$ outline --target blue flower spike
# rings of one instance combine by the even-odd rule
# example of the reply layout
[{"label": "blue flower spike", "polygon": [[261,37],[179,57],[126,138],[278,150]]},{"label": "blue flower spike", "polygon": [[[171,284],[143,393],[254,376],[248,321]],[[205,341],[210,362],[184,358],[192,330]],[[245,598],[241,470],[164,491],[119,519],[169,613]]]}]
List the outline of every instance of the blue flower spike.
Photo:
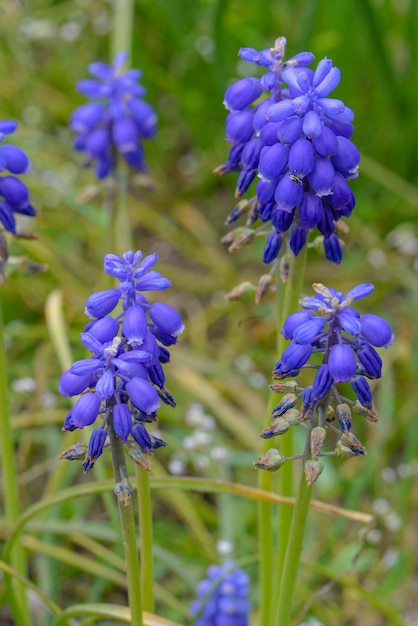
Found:
[{"label": "blue flower spike", "polygon": [[193,620],[193,626],[249,626],[249,614],[250,610],[249,599],[249,577],[243,569],[237,567],[231,562],[227,562],[222,565],[209,565],[206,576],[198,585],[196,591],[197,598],[192,602],[190,610]]},{"label": "blue flower spike", "polygon": [[[345,294],[316,282],[313,286],[316,295],[302,298],[300,304],[303,310],[290,314],[284,323],[282,334],[290,342],[275,366],[273,376],[276,382],[270,387],[272,391],[284,394],[282,401],[271,412],[272,423],[261,433],[260,437],[269,438],[284,433],[292,426],[301,423],[310,437],[311,459],[302,454],[298,457],[303,459],[306,477],[309,485],[316,481],[322,471],[322,465],[319,460],[327,429],[339,437],[333,454],[340,458],[367,454],[366,450],[352,432],[352,412],[363,416],[371,422],[379,421],[373,405],[372,389],[368,380],[380,378],[382,373],[382,360],[375,348],[389,347],[394,339],[391,327],[382,317],[372,314],[361,314],[352,306],[355,301],[367,297],[374,289],[374,285],[367,283],[358,285]],[[299,386],[296,381],[285,380],[298,376],[302,369],[314,372],[312,384],[306,387]],[[261,469],[278,469],[284,462],[283,458],[277,465],[268,463],[263,456],[253,465]],[[336,387],[340,384],[346,384],[342,390]],[[301,409],[294,408],[300,400]]]},{"label": "blue flower spike", "polygon": [[[163,291],[171,286],[171,282],[154,269],[158,257],[155,253],[142,258],[142,253],[129,251],[121,256],[110,254],[105,256],[104,264],[105,272],[120,281],[118,287],[94,293],[87,300],[85,313],[92,318],[81,335],[82,344],[92,353],[90,358],[78,360],[61,376],[59,391],[64,396],[80,396],[64,421],[63,430],[81,429],[93,425],[99,417],[101,424],[93,430],[83,464],[84,472],[88,472],[102,453],[110,430],[124,442],[133,461],[150,471],[151,467],[148,457],[153,454],[153,450],[166,445],[164,441],[149,434],[145,424],[157,421],[157,410],[162,402],[174,407],[175,400],[165,386],[165,377],[163,367],[171,359],[168,347],[175,344],[184,328],[180,315],[173,307],[161,302],[149,302],[146,291]],[[79,458],[73,453],[62,458]]]},{"label": "blue flower spike", "polygon": [[123,71],[122,68],[127,59],[126,53],[118,53],[112,65],[98,62],[89,65],[89,72],[94,78],[80,81],[77,85],[77,90],[92,101],[79,107],[72,113],[69,124],[70,128],[75,134],[74,149],[86,153],[87,157],[86,165],[94,164],[96,177],[100,180],[114,174],[117,163],[117,154],[133,169],[142,172],[147,171],[142,141],[153,138],[156,132],[157,116],[152,106],[142,99],[146,89],[137,82],[142,74],[140,70],[134,69]]},{"label": "blue flower spike", "polygon": [[[16,175],[23,175],[30,171],[31,165],[28,157],[22,149],[9,143],[0,143],[0,221],[6,231],[16,235],[16,214],[24,215],[32,217],[36,215],[36,211],[31,203],[28,188]],[[0,123],[0,142],[3,142],[6,136],[13,134],[17,128],[18,123],[10,120],[2,120]]]},{"label": "blue flower spike", "polygon": [[[264,69],[260,78],[250,76],[239,80],[229,86],[225,93],[224,104],[229,111],[226,121],[226,139],[231,145],[228,160],[215,169],[216,174],[239,173],[235,196],[241,198],[256,180],[255,195],[247,204],[247,208],[255,204],[251,219],[247,218],[247,228],[252,227],[254,213],[258,219],[253,232],[258,236],[268,236],[263,255],[263,262],[267,264],[275,263],[278,257],[290,249],[296,257],[308,243],[309,233],[317,228],[322,237],[325,257],[330,263],[339,264],[342,258],[342,245],[336,233],[340,220],[350,216],[355,206],[355,197],[348,184],[349,179],[358,177],[360,154],[352,140],[354,112],[340,100],[331,95],[341,80],[340,70],[327,58],[320,60],[315,70],[309,67],[314,59],[313,53],[303,52],[285,60],[286,39],[281,37],[276,40],[274,48],[257,51],[251,48],[240,49],[239,57]],[[224,238],[230,252],[239,248],[233,235],[231,240]],[[227,224],[239,217],[235,209],[227,219]],[[247,237],[245,244],[253,239]]]}]

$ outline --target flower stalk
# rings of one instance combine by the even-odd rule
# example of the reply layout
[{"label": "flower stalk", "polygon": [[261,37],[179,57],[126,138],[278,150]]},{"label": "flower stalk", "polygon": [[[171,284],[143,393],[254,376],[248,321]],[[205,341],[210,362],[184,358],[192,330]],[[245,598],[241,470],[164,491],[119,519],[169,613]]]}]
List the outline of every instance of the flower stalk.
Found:
[{"label": "flower stalk", "polygon": [[111,431],[109,435],[111,445],[113,470],[116,485],[123,485],[118,497],[118,506],[122,531],[126,568],[126,575],[128,591],[128,598],[131,615],[131,626],[143,626],[141,587],[141,575],[138,557],[138,551],[136,538],[134,514],[131,497],[133,495],[125,492],[129,490],[129,486],[126,482],[125,465],[125,459],[122,441]]}]

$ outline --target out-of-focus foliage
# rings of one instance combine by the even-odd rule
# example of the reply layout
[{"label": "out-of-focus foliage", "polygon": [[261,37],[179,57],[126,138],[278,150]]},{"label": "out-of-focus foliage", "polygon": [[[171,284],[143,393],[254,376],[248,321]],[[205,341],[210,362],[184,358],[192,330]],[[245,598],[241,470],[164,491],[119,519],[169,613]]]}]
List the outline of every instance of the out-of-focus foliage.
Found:
[{"label": "out-of-focus foliage", "polygon": [[[263,272],[260,241],[230,256],[218,241],[226,230],[222,223],[233,206],[234,175],[218,179],[211,172],[225,157],[223,93],[229,84],[249,71],[236,54],[241,46],[269,47],[280,34],[288,38],[288,55],[310,49],[318,60],[328,55],[344,76],[335,94],[356,112],[354,139],[362,154],[359,179],[353,182],[357,199],[341,267],[330,266],[314,251],[310,250],[306,286],[315,280],[345,291],[361,281],[377,285],[369,305],[391,322],[398,339],[385,356],[383,381],[377,385],[378,424],[360,424],[355,430],[370,452],[367,457],[341,464],[329,459],[314,492],[316,498],[373,513],[378,521],[372,530],[313,511],[297,598],[300,622],[314,616],[326,625],[394,624],[389,608],[398,610],[407,624],[418,620],[416,543],[418,447],[416,380],[418,374],[416,317],[418,304],[418,174],[416,166],[416,104],[418,97],[418,5],[413,0],[393,1],[258,0],[136,0],[131,66],[142,68],[148,99],[159,113],[158,137],[145,146],[151,181],[135,177],[135,195],[127,198],[135,248],[160,253],[159,270],[174,281],[167,302],[183,312],[188,327],[167,369],[168,385],[177,400],[177,409],[161,411],[160,428],[170,445],[155,456],[167,470],[257,483],[252,463],[257,455],[270,374],[275,361],[274,296],[270,294],[262,304],[226,302],[224,295],[243,280],[256,280]],[[91,171],[82,167],[82,156],[72,152],[68,120],[72,110],[85,101],[75,90],[76,81],[87,77],[87,64],[94,60],[109,61],[113,5],[106,0],[3,0],[0,7],[0,119],[12,118],[21,122],[13,138],[28,152],[34,167],[26,182],[40,214],[30,223],[39,240],[12,242],[11,254],[28,256],[50,267],[44,275],[26,276],[13,270],[1,294],[7,328],[17,463],[20,472],[22,508],[64,486],[86,481],[79,466],[56,461],[68,440],[59,429],[69,405],[56,392],[61,369],[45,323],[44,304],[55,289],[62,290],[66,323],[75,358],[83,358],[78,337],[85,323],[84,302],[89,292],[99,288],[105,252],[103,198]],[[22,539],[32,556],[34,580],[55,600],[64,605],[81,601],[126,601],[120,561],[109,559],[119,551],[117,520],[107,521],[113,503],[91,498],[67,503],[32,521]],[[158,613],[185,622],[194,582],[204,574],[217,539],[233,541],[237,557],[254,557],[247,571],[256,576],[255,505],[239,498],[187,494],[183,500],[164,490],[154,492]],[[109,565],[115,576],[94,575],[96,562]],[[192,404],[201,402],[207,421],[193,418]],[[79,566],[68,557],[73,553],[91,557],[92,571],[81,559]],[[104,462],[92,472],[99,478],[108,471]],[[0,607],[0,622],[7,624],[7,608]],[[99,551],[101,541],[109,548],[108,554]]]}]

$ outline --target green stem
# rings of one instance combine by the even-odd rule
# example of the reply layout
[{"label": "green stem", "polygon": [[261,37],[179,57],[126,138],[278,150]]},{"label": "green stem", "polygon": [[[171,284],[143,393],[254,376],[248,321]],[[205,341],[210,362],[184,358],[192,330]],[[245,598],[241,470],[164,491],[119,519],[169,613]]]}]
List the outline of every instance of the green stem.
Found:
[{"label": "green stem", "polygon": [[[290,264],[288,282],[287,282],[281,314],[278,326],[278,354],[281,355],[285,349],[286,341],[280,332],[288,315],[299,309],[299,301],[301,296],[307,255],[307,247],[306,245],[297,257],[292,256]],[[276,585],[277,593],[280,588],[283,569],[287,547],[287,543],[286,539],[289,534],[292,516],[292,510],[287,507],[281,507],[279,515],[279,524],[277,534],[279,538],[276,565]],[[293,464],[290,462],[284,464],[279,473],[279,494],[289,497],[293,495],[294,486],[293,482]],[[291,428],[281,439],[280,452],[286,457],[290,457],[294,455],[293,432]],[[276,592],[273,597],[278,597]]]},{"label": "green stem", "polygon": [[[0,303],[0,428],[0,454],[3,486],[4,514],[8,529],[12,528],[19,516],[18,478],[16,468],[17,464],[14,457],[14,442],[10,423],[8,367],[4,339],[4,327],[1,301]],[[5,580],[7,587],[7,595],[11,610],[16,624],[24,626],[30,623],[29,610],[24,586],[20,581],[16,581],[13,587],[10,577],[5,573]],[[10,559],[10,565],[22,576],[26,575],[26,564],[25,553],[22,545],[17,543]]]},{"label": "green stem", "polygon": [[[292,511],[287,507],[281,507],[279,519],[279,527],[276,539],[273,529],[273,507],[271,503],[260,502],[258,506],[258,528],[260,547],[259,572],[260,596],[260,607],[259,626],[271,626],[274,607],[273,602],[278,595],[286,548],[286,538],[289,533]],[[279,297],[277,307],[277,352],[279,357],[285,348],[285,341],[280,331],[288,315],[298,309],[298,304],[301,294],[307,254],[306,246],[296,258],[291,252],[288,280],[283,290],[283,285],[278,286]],[[280,487],[279,491],[281,495],[289,497],[293,495],[293,471],[292,464],[288,463],[281,468],[279,474]],[[266,491],[273,491],[273,477],[270,472],[263,471],[259,473],[258,487]],[[281,438],[281,453],[287,457],[293,455],[293,445],[292,430]],[[277,401],[277,396],[271,393],[269,398],[266,415],[266,422],[268,422],[270,414]],[[265,440],[262,450],[263,454],[272,446],[270,440]]]},{"label": "green stem", "polygon": [[[135,529],[135,525],[133,508],[131,500],[127,502],[123,503],[118,498],[118,505],[121,524],[125,556],[129,606],[131,611],[131,626],[143,626],[141,583],[141,579]],[[125,477],[124,471],[125,465],[125,459],[122,441],[110,430],[109,434],[112,454],[112,460],[115,482],[120,483]]]},{"label": "green stem", "polygon": [[153,528],[152,511],[151,494],[149,476],[148,472],[140,467],[136,466],[137,493],[138,495],[138,512],[140,539],[141,573],[143,606],[144,610],[152,613],[154,609],[153,582]]},{"label": "green stem", "polygon": [[122,52],[131,53],[132,43],[132,34],[134,19],[134,0],[115,0],[114,4],[113,27],[111,45],[113,58],[117,53]]},{"label": "green stem", "polygon": [[300,481],[299,492],[296,499],[296,504],[293,511],[290,532],[286,539],[287,547],[285,560],[281,578],[281,584],[275,621],[273,622],[274,626],[289,626],[291,617],[292,604],[296,583],[299,564],[303,543],[307,518],[309,509],[312,491],[312,487],[308,487],[303,471],[302,470]]}]

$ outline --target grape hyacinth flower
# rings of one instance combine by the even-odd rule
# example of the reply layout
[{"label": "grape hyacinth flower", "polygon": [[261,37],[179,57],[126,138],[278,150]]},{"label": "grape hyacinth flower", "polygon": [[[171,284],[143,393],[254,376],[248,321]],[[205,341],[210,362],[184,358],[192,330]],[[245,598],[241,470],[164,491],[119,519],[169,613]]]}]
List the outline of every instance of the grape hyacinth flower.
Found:
[{"label": "grape hyacinth flower", "polygon": [[[15,214],[33,216],[37,213],[30,201],[28,188],[20,179],[15,176],[27,173],[31,167],[28,157],[23,150],[11,144],[3,143],[0,146],[0,221],[3,225],[5,230],[10,232],[15,235],[16,233],[16,223]],[[16,122],[9,120],[0,121],[0,142],[2,142],[6,136],[14,133],[18,125]]]},{"label": "grape hyacinth flower", "polygon": [[152,138],[156,132],[157,117],[153,107],[142,99],[146,89],[137,82],[142,73],[139,69],[130,69],[122,73],[121,69],[127,58],[127,53],[118,53],[111,66],[101,62],[95,62],[89,65],[89,72],[95,78],[80,81],[77,85],[77,90],[93,101],[79,107],[72,113],[69,125],[76,135],[74,150],[87,152],[87,166],[94,162],[97,179],[102,179],[112,174],[115,170],[117,154],[121,155],[130,167],[138,171],[146,171],[142,140]]},{"label": "grape hyacinth flower", "polygon": [[193,626],[249,626],[249,578],[243,569],[235,567],[233,563],[227,562],[221,566],[211,565],[207,571],[207,577],[199,583],[196,592],[197,597],[192,603],[190,609],[191,614],[194,619]]},{"label": "grape hyacinth flower", "polygon": [[[81,335],[82,343],[93,355],[89,358],[76,361],[61,377],[59,391],[65,396],[75,396],[82,394],[65,419],[63,429],[71,431],[93,425],[100,416],[101,424],[92,431],[87,451],[81,446],[62,453],[62,458],[73,459],[85,456],[83,467],[85,472],[89,471],[103,451],[109,429],[127,445],[129,454],[133,460],[146,469],[150,469],[149,458],[154,449],[166,445],[164,441],[148,433],[145,425],[157,419],[157,410],[162,401],[171,406],[175,406],[175,401],[165,386],[165,377],[163,366],[170,361],[169,347],[175,344],[184,327],[179,313],[170,306],[161,302],[149,303],[144,293],[151,290],[161,291],[171,286],[172,282],[153,269],[158,257],[154,253],[142,259],[142,253],[129,251],[120,256],[109,254],[104,258],[104,271],[119,280],[118,287],[94,293],[86,300],[86,313],[92,318]],[[120,303],[123,312],[113,312]]]},{"label": "grape hyacinth flower", "polygon": [[[313,284],[316,296],[301,298],[300,303],[303,310],[290,314],[283,325],[282,334],[290,343],[275,366],[273,377],[277,382],[270,386],[272,390],[284,394],[282,401],[271,412],[272,421],[261,434],[264,439],[285,433],[293,425],[302,424],[307,430],[310,441],[311,459],[304,458],[305,472],[309,484],[313,483],[323,469],[319,459],[328,428],[340,438],[333,454],[342,457],[366,454],[366,450],[351,431],[352,421],[351,409],[371,421],[378,421],[378,416],[373,407],[372,391],[367,380],[380,378],[382,374],[382,361],[376,349],[390,346],[394,337],[390,326],[382,317],[372,314],[359,314],[352,306],[353,302],[369,295],[374,289],[373,284],[360,284],[345,294],[320,284]],[[277,450],[271,449],[254,464],[258,469],[276,470],[286,461]],[[305,367],[316,372],[312,384],[304,388],[298,386],[296,381],[285,381],[289,378],[295,378]],[[350,384],[357,401],[344,397],[336,386],[340,383]],[[301,410],[294,408],[300,400]]]},{"label": "grape hyacinth flower", "polygon": [[[258,177],[255,197],[247,201],[241,200],[226,219],[229,225],[245,213],[249,214],[246,225],[249,230],[257,220],[270,226],[263,256],[264,263],[272,263],[288,246],[296,257],[308,241],[309,232],[317,228],[322,235],[325,255],[329,262],[339,264],[342,257],[341,243],[334,231],[342,227],[339,219],[350,216],[355,204],[355,197],[346,181],[357,177],[360,157],[358,150],[350,138],[353,132],[353,112],[339,99],[328,97],[340,82],[340,70],[327,58],[322,59],[314,70],[308,68],[314,57],[310,52],[303,52],[284,61],[286,39],[281,37],[276,40],[274,49],[258,51],[245,47],[238,52],[241,58],[264,68],[266,72],[260,78],[248,77],[238,80],[226,90],[224,104],[230,112],[226,121],[226,138],[232,145],[227,161],[215,169],[215,173],[240,172],[235,192],[238,199],[246,193],[254,179]],[[249,233],[243,238],[241,230],[237,229],[234,236],[225,238],[231,252],[251,240]],[[256,234],[266,234],[266,227],[261,227]]]}]

